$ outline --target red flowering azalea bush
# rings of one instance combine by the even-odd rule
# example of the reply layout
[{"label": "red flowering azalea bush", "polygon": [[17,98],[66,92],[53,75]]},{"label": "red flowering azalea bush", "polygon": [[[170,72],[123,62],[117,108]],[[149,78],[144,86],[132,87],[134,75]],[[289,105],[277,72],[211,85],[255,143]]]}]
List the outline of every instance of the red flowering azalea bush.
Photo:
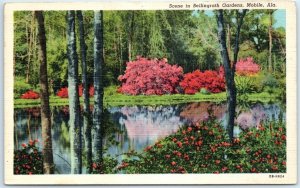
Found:
[{"label": "red flowering azalea bush", "polygon": [[141,94],[148,95],[157,95],[178,93],[177,88],[176,88],[183,76],[183,71],[182,67],[176,65],[172,65],[168,64],[166,59],[160,59],[162,60],[154,59],[147,59],[142,57],[138,57],[136,61],[132,61],[127,63],[126,71],[124,75],[120,75],[118,79],[122,84],[118,91],[124,94],[133,95],[137,95]]},{"label": "red flowering azalea bush", "polygon": [[14,174],[29,174],[27,175],[36,174],[43,174],[43,165],[42,154],[38,149],[35,144],[39,141],[37,140],[30,140],[28,144],[23,143],[22,146],[23,148],[20,150],[16,150],[14,153]]},{"label": "red flowering azalea bush", "polygon": [[260,70],[260,66],[254,62],[253,58],[251,57],[247,57],[249,58],[239,60],[236,64],[236,73],[241,76],[248,76],[257,74]]},{"label": "red flowering azalea bush", "polygon": [[20,96],[22,97],[20,98],[25,99],[38,99],[39,97],[39,93],[35,92],[35,91],[30,90],[28,91]]},{"label": "red flowering azalea bush", "polygon": [[61,88],[57,93],[57,97],[58,96],[62,98],[68,98],[68,88],[66,87]]},{"label": "red flowering azalea bush", "polygon": [[[57,93],[57,97],[58,96],[62,98],[68,98],[68,88],[66,87],[61,88]],[[78,92],[80,98],[83,94],[83,87],[81,83],[78,87]],[[89,89],[89,94],[90,96],[94,96],[94,86],[91,86]]]},{"label": "red flowering azalea bush", "polygon": [[197,70],[191,73],[188,73],[184,75],[184,79],[180,82],[180,85],[183,89],[185,94],[195,94],[195,93],[200,91],[201,88],[205,88],[207,90],[212,93],[217,93],[225,91],[225,82],[224,71],[223,67],[219,67],[221,68],[217,71],[205,70],[207,71],[202,72],[199,70]]}]

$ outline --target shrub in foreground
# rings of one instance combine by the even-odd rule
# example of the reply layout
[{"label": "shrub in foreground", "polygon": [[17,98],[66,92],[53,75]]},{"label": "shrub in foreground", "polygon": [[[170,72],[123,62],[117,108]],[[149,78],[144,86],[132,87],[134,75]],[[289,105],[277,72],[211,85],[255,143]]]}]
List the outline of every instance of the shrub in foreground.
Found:
[{"label": "shrub in foreground", "polygon": [[124,160],[118,169],[128,173],[218,173],[282,173],[286,172],[286,139],[284,126],[279,122],[268,123],[261,125],[257,128],[251,129],[240,134],[239,138],[235,138],[233,142],[229,142],[226,132],[220,125],[215,122],[208,122],[201,124],[195,124],[181,128],[177,133],[170,136],[157,142],[153,145],[146,147],[143,153],[139,153],[133,152],[127,153],[128,159]]},{"label": "shrub in foreground", "polygon": [[124,94],[133,95],[137,95],[141,94],[146,95],[157,95],[178,93],[177,87],[179,83],[183,76],[183,71],[182,67],[176,65],[172,65],[168,64],[166,59],[160,59],[162,60],[154,59],[147,59],[142,57],[138,57],[136,61],[127,62],[127,66],[124,75],[120,75],[118,79],[121,83],[121,87],[117,91]]},{"label": "shrub in foreground", "polygon": [[30,174],[28,175],[35,174],[43,174],[43,165],[42,154],[38,149],[35,144],[39,141],[37,140],[33,140],[35,141],[30,140],[28,144],[23,143],[22,146],[23,148],[14,152],[14,174]]}]

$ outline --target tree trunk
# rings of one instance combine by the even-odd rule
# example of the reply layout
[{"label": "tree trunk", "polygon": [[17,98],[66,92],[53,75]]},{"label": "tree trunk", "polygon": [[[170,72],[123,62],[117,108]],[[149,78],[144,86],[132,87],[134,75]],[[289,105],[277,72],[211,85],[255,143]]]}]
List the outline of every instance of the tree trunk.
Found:
[{"label": "tree trunk", "polygon": [[81,55],[82,75],[83,95],[84,102],[83,107],[83,120],[84,126],[85,144],[87,159],[87,164],[89,173],[91,173],[92,167],[92,143],[91,132],[92,126],[90,122],[90,111],[89,90],[89,86],[87,82],[87,73],[86,52],[86,47],[84,35],[85,33],[83,20],[83,16],[81,11],[77,11],[77,15],[79,26],[79,31],[80,47]]},{"label": "tree trunk", "polygon": [[44,174],[53,174],[54,172],[53,156],[52,147],[51,124],[50,110],[49,101],[48,85],[47,66],[46,42],[46,39],[44,23],[44,17],[42,12],[40,11],[35,11],[35,16],[37,20],[38,26],[39,51],[40,69],[40,88],[41,110],[41,123],[42,127],[43,153],[43,166]]},{"label": "tree trunk", "polygon": [[236,65],[239,48],[239,38],[241,26],[243,22],[243,19],[246,13],[246,10],[243,10],[243,12],[237,21],[238,21],[237,31],[235,40],[234,57],[233,63],[232,66],[231,66],[226,43],[226,37],[224,25],[223,10],[217,10],[216,13],[217,20],[218,32],[219,41],[221,49],[221,55],[225,71],[225,76],[227,91],[227,103],[228,113],[226,118],[227,120],[227,126],[229,137],[232,141],[233,140],[234,118],[235,120],[236,98],[236,88],[234,80],[235,69],[235,65]]},{"label": "tree trunk", "polygon": [[132,44],[133,40],[134,26],[134,11],[131,11],[131,15],[130,30],[129,34],[128,47],[128,60],[131,61],[132,59]]},{"label": "tree trunk", "polygon": [[69,107],[69,111],[70,117],[69,121],[70,131],[70,141],[71,147],[70,145],[71,155],[71,174],[81,174],[82,170],[82,141],[81,136],[80,113],[79,106],[78,81],[78,59],[76,51],[76,45],[75,22],[75,11],[68,11],[67,16],[68,14],[68,24],[67,28],[68,42],[67,52],[68,56],[68,85]]},{"label": "tree trunk", "polygon": [[273,26],[272,19],[272,14],[273,14],[272,10],[269,10],[269,30],[268,28],[269,36],[269,55],[268,62],[269,60],[268,64],[269,62],[268,71],[271,72],[272,72],[272,24]]},{"label": "tree trunk", "polygon": [[227,33],[228,47],[227,49],[228,53],[229,61],[232,62],[230,61],[231,57],[231,34],[230,29],[231,29],[229,24],[227,24]]},{"label": "tree trunk", "polygon": [[102,137],[103,127],[101,121],[102,123],[103,107],[103,85],[102,81],[103,77],[102,70],[102,65],[104,64],[103,51],[103,11],[95,11],[94,14],[94,33],[95,31],[94,38],[94,86],[95,90],[94,97],[94,106],[93,119],[93,123],[95,130],[94,140],[95,150],[94,152],[96,161],[102,163],[102,157],[103,153],[102,146]]}]

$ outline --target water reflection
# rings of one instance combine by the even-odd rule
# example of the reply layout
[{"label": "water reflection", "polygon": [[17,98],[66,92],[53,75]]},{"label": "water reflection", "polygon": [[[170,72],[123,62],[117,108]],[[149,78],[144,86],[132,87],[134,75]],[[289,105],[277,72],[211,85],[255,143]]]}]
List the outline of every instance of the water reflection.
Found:
[{"label": "water reflection", "polygon": [[[107,149],[107,153],[111,155],[118,155],[131,150],[141,151],[148,145],[154,144],[157,140],[176,132],[182,125],[197,122],[206,121],[209,117],[209,108],[211,115],[215,116],[225,127],[226,123],[226,104],[220,104],[205,102],[199,103],[191,103],[178,105],[160,106],[134,106],[112,107],[108,109],[108,112],[105,116],[106,121],[112,129],[111,134],[105,135],[104,141],[104,145]],[[52,107],[51,109],[53,146],[54,160],[57,169],[56,173],[65,174],[70,173],[70,143],[68,122],[69,118],[68,106],[62,107]],[[15,144],[15,149],[21,148],[21,143],[28,143],[28,139],[37,139],[41,141],[41,131],[40,108],[25,108],[23,109],[15,109],[14,115],[15,123],[15,130],[14,134]],[[240,108],[237,109],[238,115],[235,122],[243,129],[256,126],[264,121],[271,120],[277,120],[281,117],[285,118],[285,110],[278,104],[254,104],[247,110]],[[112,139],[119,144],[111,144],[108,139]],[[241,129],[235,129],[237,133]],[[37,144],[41,149],[41,143]],[[118,156],[120,161],[122,156]]]}]

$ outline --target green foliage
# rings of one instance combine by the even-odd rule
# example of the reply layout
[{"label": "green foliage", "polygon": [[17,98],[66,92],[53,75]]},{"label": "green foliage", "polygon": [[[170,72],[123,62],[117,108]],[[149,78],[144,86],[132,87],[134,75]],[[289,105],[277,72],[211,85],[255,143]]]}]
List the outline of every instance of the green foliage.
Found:
[{"label": "green foliage", "polygon": [[210,94],[210,92],[204,88],[201,88],[200,93],[206,95]]},{"label": "green foliage", "polygon": [[269,88],[267,87],[272,88],[278,87],[278,80],[271,74],[267,74],[263,80],[262,83],[264,88]]},{"label": "green foliage", "polygon": [[243,76],[235,76],[235,81],[237,92],[240,95],[246,95],[254,92],[255,90],[254,81],[253,77]]},{"label": "green foliage", "polygon": [[23,94],[29,90],[33,88],[32,87],[30,84],[26,83],[24,78],[20,77],[15,77],[14,84],[14,98],[20,98],[22,94]]}]

